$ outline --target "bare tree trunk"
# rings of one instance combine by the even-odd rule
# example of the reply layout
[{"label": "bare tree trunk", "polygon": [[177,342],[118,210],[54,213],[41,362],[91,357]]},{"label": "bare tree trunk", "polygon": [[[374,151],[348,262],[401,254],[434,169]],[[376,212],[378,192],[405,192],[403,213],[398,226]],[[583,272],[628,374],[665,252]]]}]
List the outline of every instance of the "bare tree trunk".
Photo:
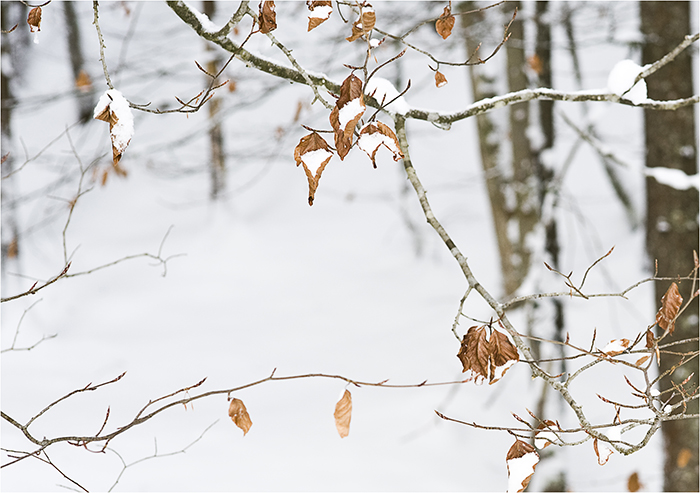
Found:
[{"label": "bare tree trunk", "polygon": [[81,123],[85,123],[91,120],[95,103],[91,95],[91,86],[89,77],[85,69],[80,32],[79,23],[75,11],[74,2],[66,0],[63,4],[65,19],[67,28],[66,33],[72,71],[77,91],[77,99],[79,110],[79,116]]},{"label": "bare tree trunk", "polygon": [[[647,248],[652,259],[658,262],[658,276],[687,275],[693,267],[692,250],[698,250],[698,191],[692,188],[686,191],[673,189],[647,177]],[[680,169],[690,175],[698,172],[694,107],[685,107],[672,112],[644,110],[647,155],[646,166]],[[664,473],[664,491],[698,491],[698,419],[666,421],[662,426],[665,456]],[[642,52],[642,65],[660,58],[677,45],[690,30],[690,6],[688,2],[640,2],[641,25],[645,40]],[[691,56],[687,50],[659,72],[647,78],[649,98],[661,100],[692,96],[693,90]],[[673,340],[698,337],[698,305],[697,300],[677,321]],[[690,388],[697,388],[699,364],[696,358],[661,380],[661,391],[673,388],[673,383],[679,384],[694,371],[695,376],[691,379]],[[665,354],[661,359],[660,372],[668,371],[678,362],[677,357]],[[669,282],[658,281],[654,286],[657,304],[669,286]],[[676,352],[698,350],[697,342],[675,347]],[[688,299],[691,283],[683,282],[679,287],[684,299]],[[689,403],[688,414],[698,414],[698,400]]]},{"label": "bare tree trunk", "polygon": [[[211,179],[210,198],[215,201],[225,189],[226,185],[226,169],[222,128],[219,113],[221,105],[221,99],[215,94],[208,103],[209,118],[210,154],[210,175]],[[205,50],[213,57],[207,64],[207,71],[213,75],[219,72],[220,61],[214,56],[213,52],[216,48],[207,42]],[[204,1],[204,12],[210,19],[214,16],[216,9],[216,2],[212,1]],[[218,79],[213,83],[218,84]]]}]

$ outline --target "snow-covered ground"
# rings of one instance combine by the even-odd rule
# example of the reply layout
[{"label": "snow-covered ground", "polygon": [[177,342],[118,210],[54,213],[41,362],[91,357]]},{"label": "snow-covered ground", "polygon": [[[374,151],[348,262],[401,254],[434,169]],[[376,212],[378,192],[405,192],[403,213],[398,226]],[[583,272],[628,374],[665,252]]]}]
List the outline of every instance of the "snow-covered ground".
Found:
[{"label": "snow-covered ground", "polygon": [[[256,75],[236,61],[225,72],[237,81],[234,93],[221,88],[229,174],[227,195],[215,204],[208,200],[206,114],[160,116],[134,111],[135,134],[121,161],[128,178],[111,175],[104,187],[87,175],[83,188],[94,187],[79,199],[65,236],[73,274],[144,252],[170,257],[166,271],[150,258],[137,258],[87,275],[59,281],[38,294],[2,305],[2,349],[9,348],[21,319],[17,346],[24,347],[55,333],[31,351],[9,351],[2,354],[2,410],[22,422],[69,391],[127,373],[120,382],[73,397],[51,409],[30,427],[35,437],[96,434],[109,407],[108,431],[129,421],[150,400],[207,379],[197,392],[235,387],[267,377],[312,373],[339,374],[356,380],[402,384],[459,380],[458,343],[450,329],[467,284],[454,260],[426,222],[401,167],[385,149],[379,151],[376,171],[365,154],[356,149],[342,162],[335,156],[323,173],[313,208],[308,206],[306,176],[294,163],[293,150],[303,132],[298,123],[328,129],[327,112],[317,104],[302,111],[300,121],[292,124],[298,101],[311,102],[311,90]],[[487,425],[517,425],[510,412],[526,417],[542,390],[524,365],[517,365],[496,385],[386,389],[348,386],[340,380],[316,378],[262,384],[235,393],[245,404],[254,424],[246,436],[228,419],[225,394],[174,408],[116,438],[103,455],[67,445],[51,446],[49,456],[64,472],[92,491],[111,488],[126,462],[179,451],[200,437],[185,453],[148,460],[129,467],[119,479],[115,491],[376,490],[439,490],[504,491],[508,484],[505,455],[513,440],[507,433],[479,431],[440,420],[434,412]],[[4,267],[2,297],[30,288],[35,279],[49,279],[63,269],[62,231],[78,185],[79,158],[85,167],[99,157],[105,170],[111,161],[108,124],[95,120],[63,131],[76,120],[61,3],[45,6],[39,42],[30,48],[14,114],[13,141],[4,145],[20,164],[58,137],[57,141],[13,178],[16,195],[38,194],[18,210],[23,240],[20,260]],[[206,83],[193,61],[207,61],[203,43],[162,3],[128,3],[130,15],[117,3],[103,3],[100,18],[115,85],[132,103],[159,105],[195,95]],[[480,164],[474,121],[469,120],[445,132],[425,122],[408,122],[412,158],[436,214],[468,259],[482,285],[499,296],[498,256]],[[649,275],[641,228],[632,231],[593,149],[583,144],[564,181],[559,212],[563,270],[580,277],[588,265],[615,245],[615,252],[589,275],[589,291],[617,291]],[[615,454],[605,466],[599,466],[591,443],[561,451],[539,465],[532,483],[537,490],[564,468],[572,491],[624,491],[628,476],[636,470],[648,491],[662,487],[660,434],[644,450],[627,458]],[[573,340],[587,346],[595,326],[601,346],[612,338],[632,338],[654,319],[651,285],[643,285],[626,299],[565,300],[567,329]],[[640,213],[644,203],[642,110],[601,103],[588,105],[588,117],[607,146],[631,166],[619,169]],[[307,35],[303,3],[280,3],[276,38],[294,47],[301,64],[341,81],[347,74],[341,63],[359,63],[343,45],[308,43],[332,32],[330,21]],[[449,84],[437,90],[425,58],[410,54],[405,57],[403,78],[413,80],[405,102],[415,107],[455,111],[469,104],[468,72],[463,68],[446,70]],[[580,21],[582,66],[587,90],[603,88],[615,62],[636,56],[622,44],[607,42],[608,24],[596,21],[593,5]],[[29,458],[3,470],[1,487],[7,491],[54,491],[70,484],[48,465]],[[611,420],[611,409],[593,395],[624,388],[594,372],[579,388],[591,420]],[[99,96],[104,89],[90,3],[77,3],[89,70]],[[634,3],[606,4],[617,20],[616,41],[635,36],[637,23]],[[349,437],[339,439],[333,420],[334,405],[345,388],[352,392],[353,414]],[[555,89],[575,90],[568,54],[564,48],[555,50]],[[558,118],[554,163],[563,163],[577,135]],[[2,448],[27,448],[19,432],[2,420]],[[472,316],[487,320],[493,313],[472,294],[464,309]],[[537,265],[542,289],[563,289],[560,278]],[[250,49],[283,61],[266,39],[251,39]],[[580,104],[556,104],[572,118],[584,122]],[[567,422],[564,406],[550,399],[552,417]],[[238,4],[219,2],[222,22]],[[387,44],[376,51],[381,59],[395,54]],[[564,33],[554,29],[554,46],[563,46]],[[64,175],[71,180],[53,188],[44,188]],[[418,34],[435,45],[441,39],[431,33]],[[426,3],[412,3],[411,8],[425,13]],[[470,321],[462,319],[459,331],[465,333]],[[252,99],[270,89],[268,98]]]}]

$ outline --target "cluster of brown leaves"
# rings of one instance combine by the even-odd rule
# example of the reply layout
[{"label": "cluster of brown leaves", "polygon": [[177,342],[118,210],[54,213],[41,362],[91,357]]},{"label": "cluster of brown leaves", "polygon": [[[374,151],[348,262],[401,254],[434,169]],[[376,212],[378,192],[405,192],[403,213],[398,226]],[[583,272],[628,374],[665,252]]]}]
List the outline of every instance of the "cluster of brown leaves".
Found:
[{"label": "cluster of brown leaves", "polygon": [[330,146],[321,135],[314,131],[307,135],[302,137],[295,149],[294,155],[297,166],[302,165],[307,176],[309,187],[308,201],[309,205],[313,205],[314,197],[322,173],[335,151],[342,161],[355,143],[370,157],[373,165],[376,169],[376,154],[380,147],[384,147],[392,152],[395,162],[404,157],[395,134],[391,128],[380,122],[371,122],[363,126],[358,135],[358,140],[354,139],[356,128],[365,112],[366,106],[363,93],[363,83],[359,78],[352,74],[343,81],[337,101],[329,116],[329,121],[333,130],[335,149]]},{"label": "cluster of brown leaves", "polygon": [[468,379],[473,379],[476,385],[481,385],[487,378],[490,384],[495,383],[502,378],[507,370],[519,360],[518,351],[505,334],[493,328],[491,324],[480,326],[474,326],[470,328],[463,338],[460,349],[457,355],[463,365],[463,372],[468,373]]},{"label": "cluster of brown leaves", "polygon": [[[350,392],[346,389],[341,398],[336,404],[334,414],[336,428],[341,438],[348,437],[352,411],[352,400]],[[251,428],[253,424],[245,405],[241,399],[234,398],[229,402],[228,415],[236,426],[242,430],[245,436]]]}]

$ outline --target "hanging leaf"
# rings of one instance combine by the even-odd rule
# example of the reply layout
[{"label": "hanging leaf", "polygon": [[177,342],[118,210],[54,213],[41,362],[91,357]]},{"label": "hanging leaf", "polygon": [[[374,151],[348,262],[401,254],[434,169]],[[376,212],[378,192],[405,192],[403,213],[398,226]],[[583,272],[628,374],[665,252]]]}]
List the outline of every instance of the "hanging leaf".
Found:
[{"label": "hanging leaf", "polygon": [[314,196],[322,172],[332,156],[332,150],[325,140],[317,132],[313,132],[306,136],[302,137],[294,152],[294,156],[297,166],[302,165],[305,171],[309,185],[309,195],[308,197],[309,205],[313,205]]},{"label": "hanging leaf", "polygon": [[508,339],[506,335],[493,328],[489,339],[487,330],[488,324],[480,327],[474,326],[470,328],[463,338],[460,350],[457,355],[463,365],[463,372],[467,372],[468,380],[473,378],[476,385],[481,385],[487,378],[490,384],[494,384],[502,378],[507,370],[519,360],[517,349]]},{"label": "hanging leaf", "polygon": [[333,10],[331,0],[314,0],[312,1],[307,1],[307,6],[309,10],[308,20],[309,19],[307,32],[317,27],[329,18]]},{"label": "hanging leaf", "polygon": [[376,154],[379,148],[383,146],[393,153],[394,162],[404,157],[395,134],[390,127],[381,122],[367,124],[361,129],[358,141],[358,147],[364,151],[370,158],[374,167],[377,167],[375,159]]},{"label": "hanging leaf", "polygon": [[535,433],[534,444],[539,449],[543,449],[550,445],[559,441],[557,435],[551,430],[556,429],[560,429],[559,425],[555,422],[551,420],[546,420],[539,424]]},{"label": "hanging leaf", "polygon": [[333,110],[330,115],[330,123],[335,133],[335,146],[339,156],[342,161],[349,151],[352,144],[352,138],[355,127],[364,113],[366,107],[364,101],[362,91],[362,81],[352,74],[344,80],[341,86],[340,95]]},{"label": "hanging leaf", "polygon": [[615,356],[621,354],[628,348],[631,343],[628,339],[622,338],[624,339],[618,339],[612,340],[603,348],[602,353],[610,357]]},{"label": "hanging leaf", "polygon": [[481,385],[488,378],[489,374],[490,345],[487,338],[486,326],[478,327],[473,325],[468,331],[463,338],[460,349],[457,355],[463,365],[463,372],[467,374],[467,379],[473,379],[476,385]]},{"label": "hanging leaf", "polygon": [[651,356],[647,355],[640,358],[635,362],[635,366],[639,367],[643,365],[650,357]]},{"label": "hanging leaf", "polygon": [[670,286],[662,298],[661,302],[661,306],[656,316],[656,322],[662,330],[669,332],[672,336],[675,328],[675,319],[682,303],[683,299],[680,295],[677,284],[674,281]]},{"label": "hanging leaf", "polygon": [[435,75],[435,84],[437,88],[440,88],[447,84],[448,82],[445,76],[440,72],[436,70]]},{"label": "hanging leaf", "polygon": [[635,492],[639,491],[642,487],[642,485],[639,480],[639,477],[637,472],[633,472],[629,477],[627,483],[627,487],[629,492]]},{"label": "hanging leaf", "polygon": [[252,425],[252,421],[243,402],[237,398],[233,398],[229,405],[228,413],[235,425],[241,429],[245,436],[251,427]]},{"label": "hanging leaf", "polygon": [[[608,442],[595,438],[593,442],[595,452],[600,466],[604,465],[608,462],[609,458],[615,451],[612,445]],[[610,440],[617,441],[621,440],[621,425],[611,427],[607,432],[607,435]]]},{"label": "hanging leaf", "polygon": [[274,1],[263,1],[259,6],[259,16],[260,32],[264,34],[272,31],[277,28],[276,20],[275,3]]},{"label": "hanging leaf", "polygon": [[348,437],[351,418],[352,408],[352,401],[350,392],[346,389],[341,398],[336,404],[334,413],[335,423],[338,432],[341,438]]},{"label": "hanging leaf", "polygon": [[646,348],[653,348],[655,339],[654,335],[651,329],[647,329],[645,336],[646,342]]},{"label": "hanging leaf", "polygon": [[352,42],[358,39],[362,36],[367,36],[372,30],[376,22],[376,15],[374,10],[370,4],[365,4],[362,8],[360,17],[358,19],[352,26],[352,35],[346,38],[347,41]]},{"label": "hanging leaf", "polygon": [[31,9],[28,15],[27,22],[30,27],[30,32],[34,33],[40,31],[40,27],[41,21],[42,11],[41,7],[36,7]]},{"label": "hanging leaf", "polygon": [[94,110],[94,118],[100,120],[110,123],[110,135],[113,153],[113,164],[116,168],[124,152],[132,139],[134,132],[133,116],[128,102],[118,90],[110,89],[105,92],[100,98]]},{"label": "hanging leaf", "polygon": [[451,10],[449,4],[444,10],[440,18],[436,21],[435,26],[437,32],[443,39],[447,39],[451,35],[455,22],[455,17],[451,14]]},{"label": "hanging leaf", "polygon": [[490,342],[490,376],[489,385],[494,384],[504,376],[505,372],[519,360],[519,356],[516,347],[511,343],[506,335],[495,329],[494,329],[491,335]]},{"label": "hanging leaf", "polygon": [[516,439],[516,442],[512,445],[507,454],[506,459],[509,479],[508,482],[508,493],[516,493],[523,492],[529,483],[539,460],[539,456],[532,445],[520,440]]}]

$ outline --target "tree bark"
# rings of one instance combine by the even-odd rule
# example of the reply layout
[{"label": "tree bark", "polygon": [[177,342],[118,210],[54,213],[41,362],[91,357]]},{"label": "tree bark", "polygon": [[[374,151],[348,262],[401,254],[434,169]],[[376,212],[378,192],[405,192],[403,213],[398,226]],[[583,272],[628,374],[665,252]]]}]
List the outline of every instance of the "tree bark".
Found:
[{"label": "tree bark", "polygon": [[[651,176],[646,180],[647,192],[647,248],[652,261],[658,262],[658,276],[685,276],[693,269],[693,250],[698,250],[698,193],[697,189],[677,190],[657,182]],[[644,110],[646,141],[646,166],[679,169],[690,175],[697,173],[694,108],[689,107],[671,111]],[[664,491],[698,491],[698,419],[669,421],[662,424],[665,456],[664,471]],[[690,32],[690,6],[688,2],[640,2],[641,25],[645,40],[642,51],[642,64],[650,63],[660,58],[681,42],[684,36]],[[658,72],[647,78],[648,94],[651,99],[674,99],[693,95],[691,55],[687,49],[678,58]],[[698,304],[696,300],[678,320],[672,340],[698,337]],[[672,387],[672,382],[679,384],[692,372],[696,372],[687,387],[697,388],[699,364],[697,357],[661,380],[661,392]],[[678,360],[677,356],[665,355],[661,357],[660,372],[669,371]],[[655,297],[657,304],[669,286],[669,281],[657,281],[655,285]],[[679,284],[681,295],[687,300],[690,294],[691,283],[687,281]],[[697,342],[675,347],[677,351],[691,351],[699,349]],[[698,414],[698,400],[689,403],[688,414]]]},{"label": "tree bark", "polygon": [[70,55],[71,67],[77,91],[77,98],[80,123],[88,123],[92,119],[95,102],[91,94],[91,86],[89,77],[85,69],[80,32],[80,27],[75,10],[74,2],[70,1],[63,2],[64,14],[67,28],[66,31],[68,50]]}]

